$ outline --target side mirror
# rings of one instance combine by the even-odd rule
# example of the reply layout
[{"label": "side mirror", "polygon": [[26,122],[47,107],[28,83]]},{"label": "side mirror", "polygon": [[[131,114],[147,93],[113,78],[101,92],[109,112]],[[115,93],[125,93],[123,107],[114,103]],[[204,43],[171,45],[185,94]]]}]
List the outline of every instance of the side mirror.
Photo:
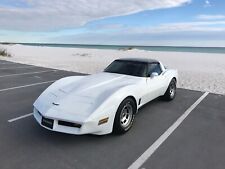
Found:
[{"label": "side mirror", "polygon": [[157,72],[153,72],[150,76],[150,78],[153,78],[159,75],[158,74]]}]

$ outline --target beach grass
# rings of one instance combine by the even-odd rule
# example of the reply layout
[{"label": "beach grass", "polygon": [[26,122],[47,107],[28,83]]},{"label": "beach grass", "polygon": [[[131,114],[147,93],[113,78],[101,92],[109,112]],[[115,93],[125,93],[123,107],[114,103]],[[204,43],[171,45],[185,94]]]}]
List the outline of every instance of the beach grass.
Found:
[{"label": "beach grass", "polygon": [[7,49],[0,48],[0,56],[7,57],[11,57],[11,55],[7,50]]}]

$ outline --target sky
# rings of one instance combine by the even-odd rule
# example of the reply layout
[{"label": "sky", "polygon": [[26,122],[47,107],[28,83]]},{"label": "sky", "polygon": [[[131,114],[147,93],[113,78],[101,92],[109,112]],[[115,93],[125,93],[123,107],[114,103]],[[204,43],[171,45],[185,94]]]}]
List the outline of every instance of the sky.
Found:
[{"label": "sky", "polygon": [[225,47],[225,0],[103,0],[25,0],[0,0],[0,42],[40,43],[56,43],[79,44],[92,44],[115,45],[135,45],[158,46],[204,46]]}]

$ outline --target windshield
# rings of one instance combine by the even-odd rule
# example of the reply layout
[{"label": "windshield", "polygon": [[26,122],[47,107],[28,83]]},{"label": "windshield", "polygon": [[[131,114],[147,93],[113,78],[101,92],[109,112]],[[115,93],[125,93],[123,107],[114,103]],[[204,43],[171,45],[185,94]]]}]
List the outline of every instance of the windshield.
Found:
[{"label": "windshield", "polygon": [[115,73],[128,75],[142,77],[146,77],[147,64],[146,63],[130,61],[118,60],[116,60],[110,64],[105,70],[104,72]]}]

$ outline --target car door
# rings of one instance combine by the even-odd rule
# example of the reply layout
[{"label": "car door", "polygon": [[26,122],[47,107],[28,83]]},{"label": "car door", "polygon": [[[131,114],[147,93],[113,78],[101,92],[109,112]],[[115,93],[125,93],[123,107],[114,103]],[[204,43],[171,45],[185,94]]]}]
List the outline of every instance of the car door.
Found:
[{"label": "car door", "polygon": [[146,92],[144,97],[143,98],[143,102],[147,103],[148,102],[160,96],[162,92],[161,92],[164,85],[164,81],[165,79],[163,75],[161,67],[159,63],[149,63],[148,66],[148,77],[146,79]]}]

